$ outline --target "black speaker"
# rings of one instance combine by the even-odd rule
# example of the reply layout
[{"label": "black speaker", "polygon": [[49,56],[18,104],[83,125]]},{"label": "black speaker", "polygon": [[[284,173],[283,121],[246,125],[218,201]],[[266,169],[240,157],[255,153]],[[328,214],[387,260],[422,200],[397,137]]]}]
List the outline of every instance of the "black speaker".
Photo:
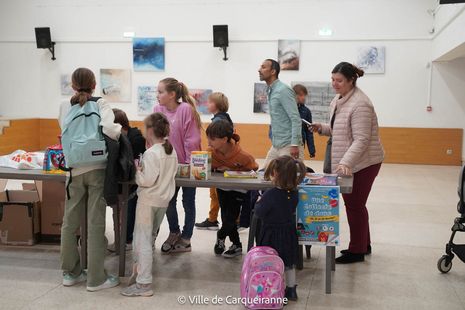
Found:
[{"label": "black speaker", "polygon": [[37,27],[39,28],[35,28],[35,32],[37,48],[51,48],[52,46],[51,36],[49,27]]},{"label": "black speaker", "polygon": [[452,4],[461,3],[465,3],[465,0],[440,0],[439,3],[440,4]]},{"label": "black speaker", "polygon": [[214,47],[228,47],[229,45],[228,32],[228,25],[213,25],[213,39]]}]

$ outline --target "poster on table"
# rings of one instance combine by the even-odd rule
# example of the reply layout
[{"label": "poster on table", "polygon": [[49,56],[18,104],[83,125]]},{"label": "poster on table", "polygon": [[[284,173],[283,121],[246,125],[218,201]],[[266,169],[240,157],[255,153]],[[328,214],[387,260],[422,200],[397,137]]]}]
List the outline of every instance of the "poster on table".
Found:
[{"label": "poster on table", "polygon": [[282,70],[299,70],[300,58],[300,40],[278,40],[278,61]]},{"label": "poster on table", "polygon": [[137,97],[138,109],[138,115],[149,115],[153,113],[153,109],[155,105],[157,102],[156,96],[156,92],[157,90],[155,86],[139,86],[138,89]]},{"label": "poster on table", "polygon": [[165,38],[133,38],[133,63],[134,71],[165,71]]},{"label": "poster on table", "polygon": [[290,83],[293,86],[300,84],[306,88],[308,93],[306,97],[305,104],[310,110],[312,114],[312,122],[319,123],[329,123],[330,119],[330,104],[336,94],[330,82],[294,82],[296,81]]},{"label": "poster on table", "polygon": [[255,83],[254,86],[254,105],[253,112],[256,113],[268,113],[269,111],[267,95],[267,91],[268,87],[267,84],[263,83]]},{"label": "poster on table", "polygon": [[100,69],[101,86],[103,98],[110,102],[131,102],[131,71],[126,69]]},{"label": "poster on table", "polygon": [[299,244],[312,244],[334,246],[339,245],[339,195],[340,191],[339,186],[301,186],[299,189],[299,202],[297,208],[297,231]]},{"label": "poster on table", "polygon": [[365,73],[370,74],[383,74],[385,71],[385,46],[365,46],[358,48],[357,65],[360,69],[363,69]]},{"label": "poster on table", "polygon": [[189,89],[189,92],[191,96],[195,99],[196,103],[196,107],[199,113],[202,114],[211,114],[208,110],[207,104],[209,95],[213,93],[211,89]]}]

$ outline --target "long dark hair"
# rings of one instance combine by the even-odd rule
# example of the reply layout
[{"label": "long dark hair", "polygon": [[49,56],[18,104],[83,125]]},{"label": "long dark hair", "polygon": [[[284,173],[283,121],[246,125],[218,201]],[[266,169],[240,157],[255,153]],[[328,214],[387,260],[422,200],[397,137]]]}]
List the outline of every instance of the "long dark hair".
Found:
[{"label": "long dark hair", "polygon": [[265,175],[264,176],[265,180],[272,180],[273,184],[278,187],[282,189],[289,190],[296,190],[298,186],[302,181],[305,176],[306,170],[304,163],[300,160],[296,160],[290,156],[284,155],[273,160],[269,163],[265,171]]},{"label": "long dark hair", "polygon": [[356,66],[350,63],[346,62],[342,62],[338,64],[337,64],[332,71],[333,75],[335,73],[341,73],[348,81],[352,81],[353,82],[353,86],[356,86],[356,82],[358,78],[363,76],[364,75],[364,71]]},{"label": "long dark hair", "polygon": [[235,141],[236,143],[240,141],[240,136],[234,133],[234,129],[232,124],[228,121],[223,119],[210,123],[206,130],[206,136],[212,139],[228,137],[227,142],[231,142],[231,139]]},{"label": "long dark hair", "polygon": [[76,92],[70,100],[71,104],[75,104],[79,103],[82,106],[88,101],[92,94],[96,84],[95,74],[88,68],[77,68],[73,73],[71,78],[72,80],[72,85]]},{"label": "long dark hair", "polygon": [[168,120],[164,114],[158,112],[150,115],[145,118],[144,123],[147,129],[148,130],[152,130],[154,136],[161,139],[165,139],[163,146],[165,150],[165,153],[169,155],[172,154],[173,148],[172,144],[169,142],[168,138],[170,131],[170,125]]}]

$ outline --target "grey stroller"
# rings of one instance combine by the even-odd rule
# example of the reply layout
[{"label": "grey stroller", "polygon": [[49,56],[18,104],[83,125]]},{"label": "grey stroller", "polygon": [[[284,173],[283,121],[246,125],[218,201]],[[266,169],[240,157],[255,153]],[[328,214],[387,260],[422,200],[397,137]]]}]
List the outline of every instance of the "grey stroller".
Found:
[{"label": "grey stroller", "polygon": [[452,230],[452,234],[449,241],[446,245],[446,254],[442,256],[439,260],[437,264],[438,270],[442,273],[446,273],[450,271],[452,267],[452,260],[456,254],[464,263],[465,261],[465,244],[455,244],[453,240],[457,232],[465,232],[465,199],[464,194],[465,170],[465,166],[463,166],[460,173],[459,180],[458,191],[459,201],[457,205],[457,210],[460,215],[460,217],[455,218],[454,223],[451,229]]}]

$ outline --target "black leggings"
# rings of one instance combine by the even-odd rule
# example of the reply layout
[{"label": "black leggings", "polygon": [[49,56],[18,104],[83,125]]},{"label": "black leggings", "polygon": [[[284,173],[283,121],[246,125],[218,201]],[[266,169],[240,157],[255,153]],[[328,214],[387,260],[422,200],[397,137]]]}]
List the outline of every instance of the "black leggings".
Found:
[{"label": "black leggings", "polygon": [[224,239],[229,236],[232,243],[236,245],[240,245],[241,244],[238,232],[237,227],[236,221],[240,213],[241,206],[246,198],[246,194],[241,192],[233,191],[226,191],[219,189],[217,189],[218,198],[221,210],[222,225],[220,229],[217,234],[218,239]]}]

